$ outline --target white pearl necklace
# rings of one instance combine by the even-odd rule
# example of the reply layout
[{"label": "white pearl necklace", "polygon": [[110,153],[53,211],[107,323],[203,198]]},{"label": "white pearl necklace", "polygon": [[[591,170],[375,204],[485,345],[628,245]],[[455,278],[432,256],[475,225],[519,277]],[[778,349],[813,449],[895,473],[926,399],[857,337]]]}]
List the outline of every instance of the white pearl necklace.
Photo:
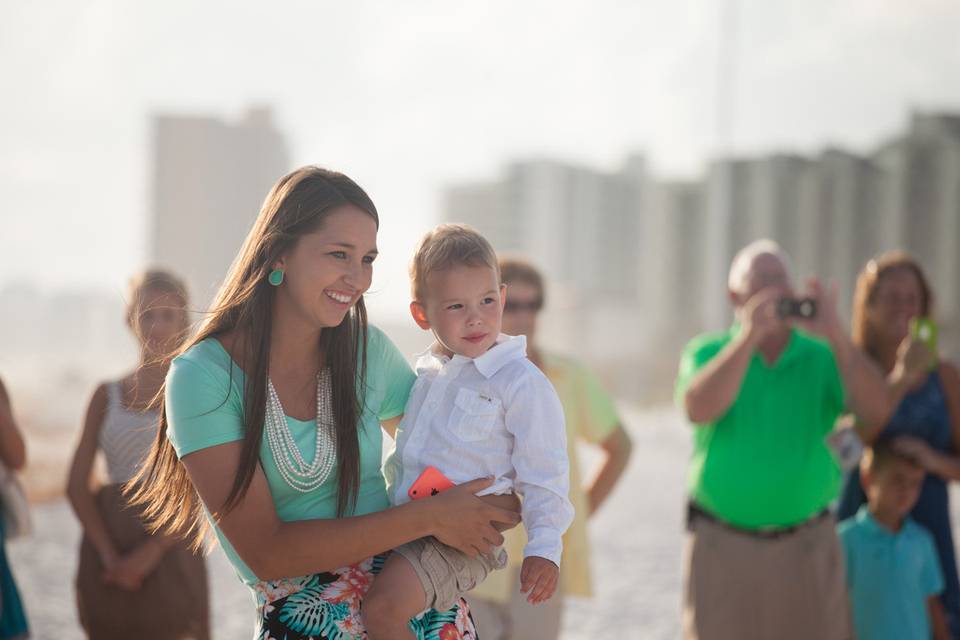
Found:
[{"label": "white pearl necklace", "polygon": [[329,370],[324,368],[317,376],[317,427],[315,451],[313,461],[308,464],[303,457],[290,430],[284,411],[272,382],[268,379],[268,394],[265,419],[265,429],[269,446],[279,473],[289,487],[297,491],[305,493],[315,490],[327,480],[334,466],[336,459],[336,433],[331,400],[332,391]]}]

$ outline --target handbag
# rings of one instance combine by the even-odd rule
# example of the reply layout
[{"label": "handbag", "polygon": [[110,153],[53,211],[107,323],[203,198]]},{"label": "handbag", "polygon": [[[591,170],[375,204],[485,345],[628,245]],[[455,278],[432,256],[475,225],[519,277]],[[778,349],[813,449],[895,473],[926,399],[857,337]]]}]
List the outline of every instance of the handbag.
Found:
[{"label": "handbag", "polygon": [[13,539],[29,535],[33,529],[29,505],[25,491],[16,474],[0,461],[0,516],[3,520],[4,535],[6,539]]}]

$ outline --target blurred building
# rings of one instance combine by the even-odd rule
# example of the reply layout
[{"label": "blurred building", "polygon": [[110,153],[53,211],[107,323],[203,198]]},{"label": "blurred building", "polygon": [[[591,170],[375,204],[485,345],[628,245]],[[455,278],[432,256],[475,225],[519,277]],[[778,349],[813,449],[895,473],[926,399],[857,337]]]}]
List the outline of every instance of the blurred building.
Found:
[{"label": "blurred building", "polygon": [[681,347],[678,341],[700,330],[703,325],[702,304],[704,293],[705,248],[713,240],[706,235],[703,185],[697,182],[660,182],[653,187],[647,221],[648,233],[641,259],[644,266],[644,293],[650,318],[649,327],[659,340],[664,336],[672,340],[674,349]]},{"label": "blurred building", "polygon": [[814,221],[805,231],[805,251],[796,254],[799,277],[816,274],[837,284],[841,313],[849,319],[856,277],[867,261],[879,251],[895,244],[888,229],[893,222],[879,205],[880,174],[872,161],[840,150],[826,150],[814,161],[808,176],[807,197],[804,204],[806,218]]},{"label": "blurred building", "polygon": [[811,161],[798,156],[779,154],[760,159],[717,160],[710,168],[706,181],[706,210],[709,242],[708,257],[704,264],[704,281],[707,287],[702,314],[706,326],[721,327],[728,323],[729,307],[726,301],[727,272],[733,257],[740,248],[757,238],[775,238],[795,260],[813,253],[815,219],[805,205],[809,198],[809,176]]},{"label": "blurred building", "polygon": [[171,269],[187,278],[195,308],[205,309],[220,285],[249,230],[268,191],[274,182],[288,170],[289,163],[286,145],[282,134],[273,126],[270,109],[255,108],[247,111],[243,118],[234,123],[208,116],[157,115],[153,121],[152,218],[148,243],[151,262]]},{"label": "blurred building", "polygon": [[[706,207],[711,240],[704,280],[718,287],[735,251],[752,240],[766,236],[778,241],[793,258],[796,276],[817,275],[838,283],[841,311],[848,319],[857,274],[871,257],[893,249],[903,249],[914,255],[929,272],[938,299],[938,316],[949,332],[959,330],[960,295],[955,284],[960,276],[960,131],[960,116],[915,114],[908,130],[866,156],[832,148],[813,158],[776,155],[747,160],[725,160],[715,163],[708,174]],[[720,327],[729,315],[729,306],[723,303],[723,291],[713,290],[706,298],[704,314],[707,327]]]},{"label": "blurred building", "polygon": [[641,236],[643,186],[646,176],[642,158],[629,158],[620,171],[608,173],[550,160],[518,162],[509,165],[500,179],[493,182],[451,187],[444,192],[442,221],[468,223],[482,232],[499,253],[522,253],[532,257],[548,276],[550,281],[581,300],[598,301],[615,297],[635,302],[638,297],[637,247]]},{"label": "blurred building", "polygon": [[960,356],[960,165],[960,114],[915,114],[907,130],[866,155],[833,148],[814,156],[778,153],[760,157],[723,159],[711,163],[702,181],[664,181],[650,176],[641,157],[630,158],[619,171],[606,172],[549,160],[510,163],[499,181],[448,188],[444,195],[443,220],[469,222],[486,234],[499,251],[523,252],[546,272],[554,295],[546,314],[543,334],[551,343],[605,367],[608,380],[629,379],[632,394],[669,389],[681,345],[695,333],[726,327],[732,318],[725,285],[731,258],[741,247],[758,238],[773,238],[790,254],[799,287],[806,276],[815,275],[838,283],[841,314],[849,319],[856,277],[870,257],[899,247],[913,253],[928,271],[937,297],[937,316],[945,353]]},{"label": "blurred building", "polygon": [[908,131],[885,144],[873,156],[883,175],[881,203],[890,222],[884,246],[904,248],[917,257],[928,271],[935,292],[938,318],[955,331],[960,331],[960,292],[957,284],[960,280],[960,115],[915,113]]},{"label": "blurred building", "polygon": [[[645,162],[641,156],[630,156],[618,170],[608,172],[552,160],[532,160],[510,163],[499,178],[490,182],[451,186],[443,192],[442,221],[468,223],[483,233],[500,254],[521,254],[533,261],[545,274],[550,298],[547,314],[550,320],[542,325],[543,338],[549,343],[566,345],[570,353],[633,366],[639,354],[645,319],[642,296],[645,279],[638,249],[645,235],[643,210],[650,195]],[[625,333],[633,336],[627,342],[620,339]],[[636,394],[635,387],[624,392]]]}]

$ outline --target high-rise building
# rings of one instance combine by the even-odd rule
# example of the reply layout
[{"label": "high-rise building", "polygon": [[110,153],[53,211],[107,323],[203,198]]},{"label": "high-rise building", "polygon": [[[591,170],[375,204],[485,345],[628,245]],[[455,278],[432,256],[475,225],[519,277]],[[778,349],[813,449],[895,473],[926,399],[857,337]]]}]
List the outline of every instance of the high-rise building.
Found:
[{"label": "high-rise building", "polygon": [[485,235],[499,253],[523,253],[537,263],[551,282],[585,301],[625,296],[632,302],[637,299],[644,173],[641,159],[632,156],[620,172],[606,173],[555,161],[537,160],[511,163],[498,181],[455,186],[445,189],[441,220],[471,224]]},{"label": "high-rise building", "polygon": [[[906,249],[926,268],[936,295],[936,310],[944,354],[955,357],[960,353],[960,159],[960,115],[917,114],[905,133],[866,156],[831,148],[811,157],[780,153],[760,157],[719,159],[711,164],[703,181],[658,181],[649,175],[642,157],[631,157],[619,171],[609,172],[548,160],[511,163],[500,180],[448,189],[444,219],[469,221],[487,234],[499,250],[522,251],[543,268],[553,290],[560,290],[564,306],[557,314],[555,296],[539,333],[574,353],[593,359],[627,380],[628,393],[672,379],[680,345],[697,332],[723,329],[730,321],[731,308],[727,296],[727,273],[735,252],[755,239],[772,238],[791,256],[797,286],[802,289],[804,276],[815,275],[838,284],[840,314],[849,320],[857,274],[872,256],[894,249]],[[636,369],[637,357],[643,358],[642,372]]]},{"label": "high-rise building", "polygon": [[891,221],[888,232],[893,237],[885,238],[884,248],[902,248],[913,254],[926,268],[936,295],[938,316],[953,326],[954,330],[960,329],[960,291],[956,285],[960,274],[960,146],[960,115],[914,114],[909,132],[881,147],[873,157],[883,173],[882,203]]},{"label": "high-rise building", "polygon": [[150,260],[155,264],[175,271],[187,280],[193,298],[191,307],[202,309],[211,301],[239,250],[271,185],[287,171],[289,162],[284,137],[273,125],[269,108],[249,109],[240,121],[233,124],[214,117],[162,115],[155,116],[153,124],[152,222],[149,243]]},{"label": "high-rise building", "polygon": [[704,251],[710,239],[706,236],[703,185],[697,182],[662,182],[653,187],[649,210],[646,218],[648,231],[644,245],[644,299],[650,312],[650,328],[661,340],[674,341],[676,347],[688,337],[704,330],[704,319],[701,314],[702,300],[705,291],[703,275],[704,268]]},{"label": "high-rise building", "polygon": [[803,218],[812,222],[802,229],[804,251],[796,256],[802,269],[799,275],[816,275],[837,285],[839,306],[844,316],[849,317],[857,274],[876,252],[885,234],[884,228],[891,222],[884,217],[888,214],[878,205],[880,173],[870,160],[847,152],[833,149],[824,152],[813,162],[807,176]]}]

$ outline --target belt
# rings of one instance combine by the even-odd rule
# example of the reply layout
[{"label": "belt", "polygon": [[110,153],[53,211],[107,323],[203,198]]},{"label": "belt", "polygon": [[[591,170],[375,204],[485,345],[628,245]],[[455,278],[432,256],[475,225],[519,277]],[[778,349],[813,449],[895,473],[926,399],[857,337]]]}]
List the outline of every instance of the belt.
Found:
[{"label": "belt", "polygon": [[805,521],[786,527],[766,527],[759,529],[746,529],[721,520],[690,500],[687,510],[687,529],[692,531],[692,525],[698,518],[710,522],[735,533],[761,539],[776,539],[788,536],[821,521],[831,515],[829,509],[824,509]]}]

